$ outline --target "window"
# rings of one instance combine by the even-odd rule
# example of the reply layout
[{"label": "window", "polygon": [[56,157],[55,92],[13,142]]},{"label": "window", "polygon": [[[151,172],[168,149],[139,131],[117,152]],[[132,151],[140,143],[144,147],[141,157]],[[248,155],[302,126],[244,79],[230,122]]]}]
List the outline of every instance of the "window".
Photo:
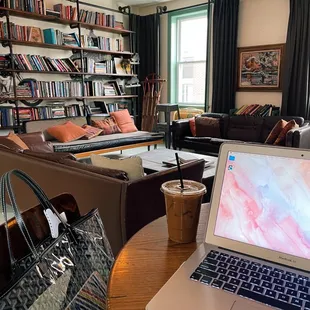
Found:
[{"label": "window", "polygon": [[206,95],[206,68],[207,46],[208,24],[208,13],[205,7],[197,9],[184,10],[169,14],[169,29],[170,33],[169,40],[170,44],[169,51],[170,66],[169,81],[170,103],[177,103],[181,106],[187,106],[204,107]]}]

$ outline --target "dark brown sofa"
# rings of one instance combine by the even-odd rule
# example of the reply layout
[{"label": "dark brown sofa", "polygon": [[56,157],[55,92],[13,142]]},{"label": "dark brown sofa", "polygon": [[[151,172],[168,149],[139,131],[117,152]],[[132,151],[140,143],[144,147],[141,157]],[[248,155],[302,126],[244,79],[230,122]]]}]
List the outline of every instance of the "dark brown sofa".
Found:
[{"label": "dark brown sofa", "polygon": [[[24,153],[20,153],[9,149],[5,146],[0,146],[0,175],[12,169],[21,169],[37,181],[49,197],[54,197],[62,193],[69,193],[74,196],[78,204],[81,214],[85,214],[93,208],[98,208],[104,223],[114,254],[116,255],[128,239],[146,224],[161,216],[165,215],[164,195],[160,192],[160,185],[166,181],[178,178],[178,173],[176,168],[148,175],[136,181],[126,181],[126,175],[118,171],[119,175],[115,175],[110,171],[114,177],[105,175],[107,171],[72,160],[71,154],[63,154],[64,158],[59,157],[60,154],[48,153],[43,154],[29,150]],[[17,202],[21,209],[25,210],[37,204],[36,199],[28,188],[18,180],[14,180],[13,185],[17,195]],[[198,161],[182,165],[184,178],[193,180],[201,181],[204,167],[204,161]]]},{"label": "dark brown sofa", "polygon": [[218,154],[220,146],[225,141],[239,141],[258,143],[264,143],[270,132],[274,126],[280,119],[289,120],[294,119],[300,128],[289,131],[286,136],[285,146],[301,148],[310,148],[310,126],[306,123],[302,117],[292,116],[268,116],[264,117],[244,116],[229,116],[228,114],[212,113],[208,113],[200,115],[220,119],[220,138],[207,137],[194,137],[191,132],[189,124],[189,119],[184,119],[173,121],[172,127],[173,145],[173,149],[190,149],[198,152],[211,154],[214,155]]}]

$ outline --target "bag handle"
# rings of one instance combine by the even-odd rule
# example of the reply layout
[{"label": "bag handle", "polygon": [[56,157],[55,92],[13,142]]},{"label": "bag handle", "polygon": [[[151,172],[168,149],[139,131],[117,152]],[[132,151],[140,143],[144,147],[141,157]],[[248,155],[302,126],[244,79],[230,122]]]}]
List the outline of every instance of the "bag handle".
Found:
[{"label": "bag handle", "polygon": [[5,224],[7,236],[7,240],[11,264],[13,265],[16,263],[16,259],[14,258],[10,239],[7,221],[7,210],[5,200],[5,188],[6,188],[11,202],[16,220],[19,227],[30,250],[36,259],[38,259],[39,255],[36,250],[31,237],[22,217],[16,202],[12,186],[10,181],[12,174],[24,181],[30,188],[38,199],[41,205],[45,210],[50,209],[53,211],[63,225],[71,232],[71,226],[65,222],[58,212],[50,202],[47,196],[35,181],[22,171],[18,170],[11,170],[3,175],[0,181],[1,185],[1,193],[0,191],[2,208],[5,220]]},{"label": "bag handle", "polygon": [[[11,243],[8,226],[7,207],[5,200],[5,191],[6,187],[8,190],[7,181],[5,177],[5,176],[6,175],[2,176],[0,181],[1,185],[0,191],[2,212],[4,217],[5,227],[6,232],[8,249],[9,253],[10,261],[12,268],[14,268],[16,261],[15,257],[14,257]],[[29,243],[27,238],[26,237],[24,232],[25,228],[23,227],[21,228],[22,223],[21,223],[17,214],[16,214],[14,206],[13,206],[11,197],[9,194],[9,198],[12,205],[15,218],[17,223],[26,242],[31,252],[34,256],[35,258],[38,256],[35,249]]]}]

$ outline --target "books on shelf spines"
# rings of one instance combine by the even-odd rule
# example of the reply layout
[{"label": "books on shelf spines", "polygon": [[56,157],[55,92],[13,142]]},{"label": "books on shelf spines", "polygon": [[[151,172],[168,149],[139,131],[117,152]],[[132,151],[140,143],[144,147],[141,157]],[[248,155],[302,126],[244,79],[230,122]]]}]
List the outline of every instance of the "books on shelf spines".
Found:
[{"label": "books on shelf spines", "polygon": [[17,125],[17,113],[19,114],[19,118],[21,122],[31,121],[36,120],[42,120],[58,118],[73,117],[80,116],[84,116],[83,108],[82,105],[77,104],[69,105],[59,104],[57,103],[46,106],[29,108],[27,107],[20,107],[16,108],[11,106],[5,106],[2,108],[0,108],[0,127],[7,127]]},{"label": "books on shelf spines", "polygon": [[43,0],[27,0],[21,1],[11,0],[7,0],[6,3],[6,7],[13,9],[29,12],[34,13],[45,15],[46,13],[46,8],[45,1]]},{"label": "books on shelf spines", "polygon": [[233,114],[231,115],[241,115],[254,116],[258,116],[262,117],[264,116],[279,115],[280,109],[279,107],[274,106],[270,104],[261,105],[257,104],[254,104],[250,105],[244,105],[238,109],[234,110]]},{"label": "books on shelf spines", "polygon": [[116,38],[112,38],[100,36],[93,37],[86,35],[82,35],[81,38],[81,46],[87,48],[91,48],[109,51],[114,51],[121,52],[124,50],[123,47],[123,43],[122,39]]},{"label": "books on shelf spines", "polygon": [[123,22],[116,21],[115,19],[115,15],[111,14],[107,14],[99,12],[85,10],[81,8],[80,12],[80,16],[79,21],[85,23],[102,26],[107,27],[122,29],[124,29],[124,27]]},{"label": "books on shelf spines", "polygon": [[[114,60],[110,60],[98,62],[95,62],[95,60],[89,57],[84,57],[83,62],[84,72],[87,73],[94,74],[92,73],[103,74],[112,74],[115,72],[114,67]],[[81,60],[79,57],[78,59],[74,59],[74,63],[81,72],[82,70]]]},{"label": "books on shelf spines", "polygon": [[[55,72],[80,72],[78,68],[75,65],[70,58],[65,58],[61,59],[51,58],[50,57],[37,55],[13,54],[12,59],[15,65],[15,69],[22,70],[36,71]],[[6,56],[9,57],[9,55]]]},{"label": "books on shelf spines", "polygon": [[82,90],[82,83],[79,81],[34,81],[30,80],[23,84],[16,87],[16,91],[17,97],[34,98],[55,98],[59,97],[66,98],[73,98],[85,96],[90,97],[113,96],[119,95],[114,83],[108,83],[105,81],[88,81],[84,82],[84,96]]},{"label": "books on shelf spines", "polygon": [[[74,46],[79,47],[80,43],[78,37],[76,33],[64,33],[59,30],[51,28],[41,30],[39,27],[25,26],[18,25],[14,23],[9,24],[11,35],[11,39],[21,41],[27,41],[39,43],[43,43],[61,45]],[[8,26],[6,22],[0,21],[0,38],[5,39],[9,39],[8,34]]]}]

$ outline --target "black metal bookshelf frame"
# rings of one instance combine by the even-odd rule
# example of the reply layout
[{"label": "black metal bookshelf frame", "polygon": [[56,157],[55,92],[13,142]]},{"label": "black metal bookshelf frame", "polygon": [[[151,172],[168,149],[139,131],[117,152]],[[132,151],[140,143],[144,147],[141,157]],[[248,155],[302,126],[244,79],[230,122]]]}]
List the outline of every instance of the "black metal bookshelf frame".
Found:
[{"label": "black metal bookshelf frame", "polygon": [[[7,7],[0,7],[0,17],[5,17],[8,27],[8,39],[1,38],[0,41],[3,47],[8,47],[11,60],[13,55],[13,46],[17,45],[34,46],[38,47],[70,50],[74,53],[79,53],[81,64],[81,72],[64,72],[21,70],[16,69],[14,61],[10,61],[11,69],[0,69],[0,75],[11,75],[13,80],[13,88],[14,98],[9,97],[5,98],[0,98],[2,101],[6,100],[14,104],[16,112],[16,126],[1,127],[0,129],[16,129],[20,133],[22,126],[19,115],[19,110],[18,101],[30,99],[26,98],[17,97],[16,73],[22,73],[64,74],[68,74],[70,77],[74,76],[79,78],[82,86],[82,96],[73,98],[61,98],[57,97],[53,98],[37,98],[45,100],[66,100],[75,99],[83,102],[84,115],[88,124],[90,124],[91,115],[89,112],[87,101],[89,99],[131,99],[133,104],[131,113],[136,117],[136,99],[137,95],[109,96],[98,97],[92,96],[85,96],[85,76],[96,76],[119,77],[133,77],[137,74],[122,75],[114,74],[94,74],[85,72],[84,63],[84,52],[108,54],[126,57],[131,57],[133,54],[133,37],[134,33],[130,30],[123,30],[115,28],[95,25],[80,22],[80,5],[83,5],[96,8],[101,10],[105,10],[130,16],[131,10],[129,6],[119,8],[118,10],[77,0],[68,0],[68,2],[72,2],[76,4],[77,14],[77,21],[73,21],[61,18],[51,17],[46,15],[13,9]],[[11,28],[9,27],[11,15],[29,19],[33,19],[55,23],[68,24],[70,28],[78,30],[79,43],[79,47],[70,46],[54,45],[43,43],[37,43],[26,41],[12,40]],[[95,29],[113,33],[118,33],[123,36],[129,35],[129,52],[122,52],[106,51],[87,48],[81,46],[82,28],[89,29]]]}]

